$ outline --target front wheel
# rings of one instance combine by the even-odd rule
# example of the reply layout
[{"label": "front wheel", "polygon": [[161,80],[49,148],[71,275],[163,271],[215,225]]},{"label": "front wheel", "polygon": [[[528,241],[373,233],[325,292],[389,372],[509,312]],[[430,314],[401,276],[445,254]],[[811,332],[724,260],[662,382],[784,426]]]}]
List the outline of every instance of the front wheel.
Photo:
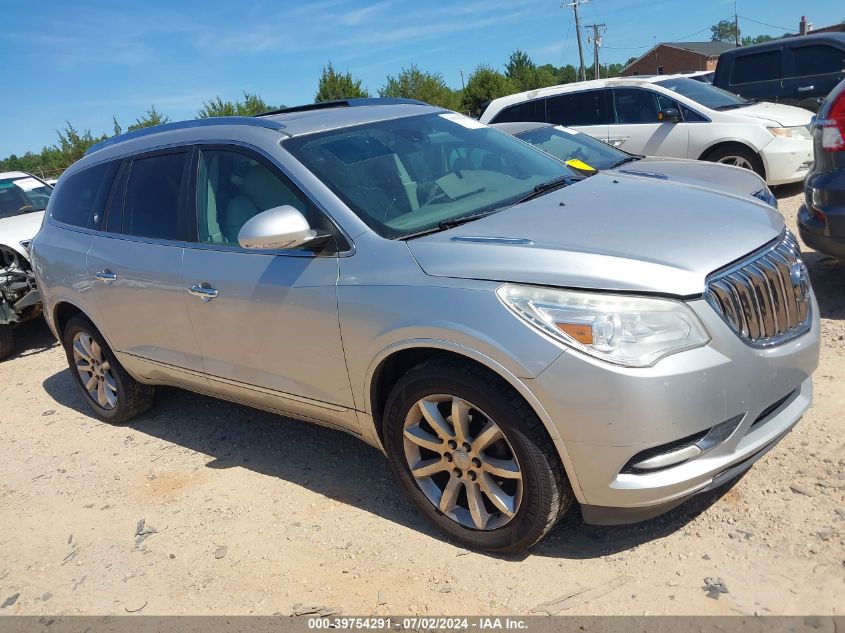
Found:
[{"label": "front wheel", "polygon": [[154,388],[136,381],[122,366],[99,332],[88,319],[81,315],[77,315],[68,322],[63,334],[63,343],[72,376],[96,416],[105,421],[115,424],[125,422],[147,410],[152,406],[154,398]]},{"label": "front wheel", "polygon": [[469,547],[502,553],[522,551],[540,540],[573,503],[574,497],[554,448],[540,420],[526,402],[501,379],[470,363],[443,357],[419,365],[400,378],[389,395],[385,418],[385,443],[390,462],[403,487],[421,512],[445,533]]},{"label": "front wheel", "polygon": [[765,179],[765,168],[759,155],[752,150],[742,146],[733,146],[729,145],[712,151],[705,156],[703,160],[744,168],[753,171]]}]

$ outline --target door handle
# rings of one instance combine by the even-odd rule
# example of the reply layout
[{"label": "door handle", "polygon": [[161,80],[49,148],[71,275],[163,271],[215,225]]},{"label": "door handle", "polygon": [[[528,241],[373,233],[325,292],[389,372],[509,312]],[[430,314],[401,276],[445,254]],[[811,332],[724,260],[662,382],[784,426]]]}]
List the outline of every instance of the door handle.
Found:
[{"label": "door handle", "polygon": [[117,279],[117,275],[113,273],[107,269],[95,273],[95,278],[102,281],[107,285],[109,285]]},{"label": "door handle", "polygon": [[809,85],[811,86],[798,87],[797,90],[799,92],[806,92],[811,91],[814,89],[814,85]]},{"label": "door handle", "polygon": [[208,302],[219,295],[218,290],[204,285],[193,285],[188,290],[190,294],[200,297],[204,302]]}]

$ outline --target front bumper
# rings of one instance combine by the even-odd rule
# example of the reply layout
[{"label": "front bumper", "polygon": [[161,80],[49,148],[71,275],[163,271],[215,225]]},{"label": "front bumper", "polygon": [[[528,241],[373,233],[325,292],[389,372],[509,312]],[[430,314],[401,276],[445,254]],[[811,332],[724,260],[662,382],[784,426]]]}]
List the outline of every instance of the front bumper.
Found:
[{"label": "front bumper", "polygon": [[[818,306],[812,297],[812,325],[808,332],[782,345],[765,349],[753,348],[743,343],[704,300],[689,302],[713,337],[707,346],[664,358],[653,367],[636,369],[612,366],[575,352],[564,353],[540,375],[525,382],[545,408],[560,435],[568,457],[580,502],[587,507],[640,509],[628,514],[637,521],[670,508],[692,495],[724,482],[726,473],[739,473],[784,436],[802,416],[812,401],[812,373],[818,364],[819,344]],[[645,450],[700,433],[739,415],[742,421],[724,441],[702,455],[675,466],[643,474],[622,472],[629,460]]]},{"label": "front bumper", "polygon": [[766,175],[766,181],[768,185],[779,185],[797,182],[804,179],[813,163],[813,144],[811,139],[795,139],[776,137],[765,146],[760,153],[764,164]]}]

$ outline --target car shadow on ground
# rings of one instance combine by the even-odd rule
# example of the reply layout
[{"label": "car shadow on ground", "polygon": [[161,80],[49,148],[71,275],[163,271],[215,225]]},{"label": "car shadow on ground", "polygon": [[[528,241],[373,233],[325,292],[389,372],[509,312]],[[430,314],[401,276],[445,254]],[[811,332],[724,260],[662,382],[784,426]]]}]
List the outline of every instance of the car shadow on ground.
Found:
[{"label": "car shadow on ground", "polygon": [[43,318],[38,318],[22,323],[14,328],[15,347],[13,353],[7,358],[6,362],[13,359],[35,355],[56,347],[58,343]]},{"label": "car shadow on ground", "polygon": [[[433,539],[446,539],[439,531],[429,525],[405,497],[381,453],[345,433],[173,388],[158,388],[156,407],[125,425],[134,430],[212,457],[206,467],[218,469],[240,467],[293,483],[340,502],[354,506],[393,522],[420,532]],[[585,525],[576,506],[531,554],[574,559],[589,559],[620,552],[680,529],[720,497],[719,491],[701,495],[660,518],[632,526],[600,527]],[[90,411],[67,369],[46,378],[42,386],[55,401],[90,417]],[[508,560],[521,560],[525,555],[503,557]]]}]

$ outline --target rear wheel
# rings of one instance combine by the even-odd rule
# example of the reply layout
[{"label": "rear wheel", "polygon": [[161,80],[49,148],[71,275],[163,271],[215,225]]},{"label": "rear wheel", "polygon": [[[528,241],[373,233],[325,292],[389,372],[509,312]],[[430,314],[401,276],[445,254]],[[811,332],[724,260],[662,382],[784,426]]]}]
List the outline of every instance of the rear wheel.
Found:
[{"label": "rear wheel", "polygon": [[526,402],[501,379],[470,363],[443,357],[419,365],[400,378],[388,398],[385,420],[385,442],[390,462],[402,485],[420,511],[441,530],[469,547],[504,553],[524,550],[540,540],[571,505],[574,497],[554,448],[540,420]]},{"label": "rear wheel", "polygon": [[765,169],[762,161],[758,154],[752,150],[743,146],[735,145],[731,145],[718,148],[705,155],[704,160],[725,164],[748,169],[753,171],[765,179]]},{"label": "rear wheel", "polygon": [[11,355],[14,349],[14,336],[11,324],[0,324],[0,361]]},{"label": "rear wheel", "polygon": [[101,335],[89,320],[81,315],[76,315],[68,322],[63,334],[63,342],[72,377],[80,388],[87,402],[97,417],[111,423],[122,423],[144,412],[152,406],[154,398],[154,388],[137,381],[129,375],[119,362]]}]

